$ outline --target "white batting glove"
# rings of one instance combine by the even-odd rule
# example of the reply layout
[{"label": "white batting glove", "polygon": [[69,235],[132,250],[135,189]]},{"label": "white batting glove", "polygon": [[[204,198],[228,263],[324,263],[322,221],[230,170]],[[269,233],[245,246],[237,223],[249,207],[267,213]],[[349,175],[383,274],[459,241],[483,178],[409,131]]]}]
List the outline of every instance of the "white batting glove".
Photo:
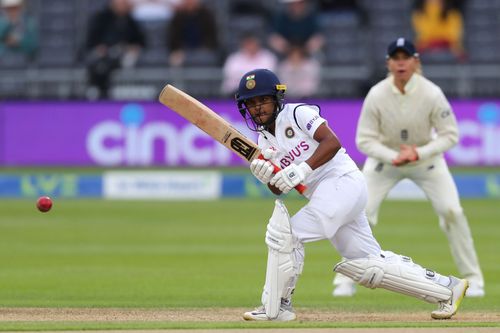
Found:
[{"label": "white batting glove", "polygon": [[264,184],[268,184],[272,177],[273,177],[273,173],[274,169],[273,165],[268,161],[260,159],[255,159],[251,162],[250,167],[250,169],[252,173],[258,180]]},{"label": "white batting glove", "polygon": [[285,194],[287,193],[296,186],[306,180],[307,177],[311,174],[313,170],[311,168],[306,162],[303,162],[298,165],[292,164],[279,172],[270,180],[270,184],[278,188],[281,192]]},{"label": "white batting glove", "polygon": [[277,155],[277,151],[275,149],[271,148],[268,148],[262,152],[263,157],[267,160],[271,160]]}]

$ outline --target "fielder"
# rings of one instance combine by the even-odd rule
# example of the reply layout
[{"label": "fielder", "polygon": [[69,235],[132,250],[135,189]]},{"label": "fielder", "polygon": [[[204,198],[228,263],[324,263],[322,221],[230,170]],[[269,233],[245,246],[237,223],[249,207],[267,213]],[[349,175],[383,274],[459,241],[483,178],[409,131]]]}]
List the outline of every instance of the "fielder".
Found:
[{"label": "fielder", "polygon": [[268,255],[266,277],[261,300],[263,306],[243,314],[245,320],[265,321],[269,320],[288,321],[296,319],[296,315],[292,307],[291,298],[304,263],[304,243],[327,239],[345,259],[334,267],[334,271],[344,274],[360,284],[370,288],[382,288],[418,298],[428,302],[438,304],[438,309],[431,313],[432,319],[450,319],[456,312],[468,287],[468,281],[451,276],[445,276],[424,268],[412,262],[410,258],[382,250],[373,236],[364,211],[367,200],[367,190],[363,175],[342,147],[337,137],[320,114],[319,107],[305,104],[284,104],[285,85],[281,84],[275,74],[265,68],[247,72],[241,79],[236,97],[239,111],[251,129],[259,132],[258,143],[267,158],[284,169],[273,176],[273,167],[268,160],[253,160],[250,166],[251,172],[275,194],[287,193],[299,183],[305,184],[308,188],[304,193],[309,202],[298,212],[290,218],[282,200],[276,200],[274,211],[267,226],[265,241],[268,247]]},{"label": "fielder", "polygon": [[[431,202],[439,218],[439,225],[448,238],[452,254],[460,274],[471,283],[466,296],[473,297],[484,297],[484,282],[468,223],[461,207],[457,190],[442,154],[458,142],[458,130],[456,120],[450,105],[440,88],[422,76],[420,60],[412,42],[401,37],[389,45],[387,53],[387,64],[390,75],[373,87],[366,97],[358,124],[356,142],[358,149],[368,156],[363,168],[368,187],[368,200],[366,211],[369,223],[374,227],[377,223],[377,218],[380,205],[390,190],[401,180],[407,178],[411,180],[423,190]],[[337,274],[334,280],[333,296],[352,296],[355,292],[355,284],[349,279]]]}]

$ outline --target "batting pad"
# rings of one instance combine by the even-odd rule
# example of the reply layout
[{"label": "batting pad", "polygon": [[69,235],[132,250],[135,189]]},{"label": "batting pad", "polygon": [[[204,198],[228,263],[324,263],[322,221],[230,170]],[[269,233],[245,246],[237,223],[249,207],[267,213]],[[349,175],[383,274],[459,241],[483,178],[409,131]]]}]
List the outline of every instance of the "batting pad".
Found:
[{"label": "batting pad", "polygon": [[289,298],[294,290],[297,277],[300,273],[295,270],[295,260],[293,255],[294,243],[290,224],[288,211],[281,200],[275,200],[275,207],[267,228],[266,239],[266,243],[268,246],[268,255],[266,277],[266,281],[262,298],[262,303],[265,308],[267,317],[273,319],[278,316],[282,298]]},{"label": "batting pad", "polygon": [[388,263],[383,258],[371,257],[366,258],[350,260],[345,260],[339,263],[334,267],[334,271],[341,273],[351,278],[358,283],[369,288],[376,288],[378,287],[418,298],[430,303],[436,303],[443,301],[449,300],[452,295],[452,291],[448,288],[437,283],[425,277],[425,270],[420,266],[412,263],[408,265],[402,261]]}]

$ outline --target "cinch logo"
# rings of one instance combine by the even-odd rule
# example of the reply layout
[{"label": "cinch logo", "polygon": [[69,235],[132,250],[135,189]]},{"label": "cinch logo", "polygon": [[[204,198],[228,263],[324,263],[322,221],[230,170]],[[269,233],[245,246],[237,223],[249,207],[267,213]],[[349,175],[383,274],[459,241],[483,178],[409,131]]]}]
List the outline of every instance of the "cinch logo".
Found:
[{"label": "cinch logo", "polygon": [[475,165],[479,164],[488,165],[496,165],[500,164],[500,148],[498,143],[500,142],[500,106],[496,103],[484,103],[479,106],[477,113],[477,117],[479,122],[471,120],[463,120],[458,123],[460,136],[460,142],[452,149],[447,153],[447,157],[457,164],[469,165]]},{"label": "cinch logo", "polygon": [[[159,164],[173,166],[183,164],[198,166],[219,165],[229,165],[233,153],[196,127],[188,123],[179,128],[168,122],[145,122],[145,112],[142,106],[138,104],[128,104],[123,106],[120,115],[120,120],[111,120],[98,123],[88,133],[86,145],[88,154],[97,164],[106,166],[129,165],[148,165]],[[236,128],[246,135],[251,136],[243,123],[232,123]]]}]

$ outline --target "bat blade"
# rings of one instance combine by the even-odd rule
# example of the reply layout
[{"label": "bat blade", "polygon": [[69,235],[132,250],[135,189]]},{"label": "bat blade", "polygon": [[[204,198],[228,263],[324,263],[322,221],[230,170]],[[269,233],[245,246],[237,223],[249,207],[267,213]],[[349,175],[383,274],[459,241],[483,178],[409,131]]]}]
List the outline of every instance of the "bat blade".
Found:
[{"label": "bat blade", "polygon": [[171,109],[196,126],[213,138],[234,152],[243,159],[250,162],[259,156],[261,152],[257,144],[250,140],[219,115],[205,105],[189,95],[171,85],[166,85],[160,94],[159,100],[163,104]]},{"label": "bat blade", "polygon": [[[243,159],[249,162],[256,158],[264,159],[261,153],[261,150],[258,145],[244,135],[235,128],[227,121],[208,107],[188,94],[177,88],[171,85],[167,84],[160,93],[159,100],[162,104],[166,106],[199,128],[217,141],[231,150]],[[305,185],[300,184],[296,186],[297,191],[302,194],[306,189]],[[281,170],[278,166],[274,165],[275,174]]]}]

